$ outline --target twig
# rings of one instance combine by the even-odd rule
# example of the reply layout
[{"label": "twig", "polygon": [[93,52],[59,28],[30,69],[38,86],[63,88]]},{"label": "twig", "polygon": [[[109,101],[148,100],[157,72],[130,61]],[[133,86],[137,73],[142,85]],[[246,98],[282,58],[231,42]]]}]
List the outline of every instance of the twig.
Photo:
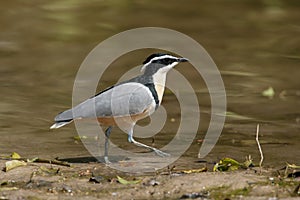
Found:
[{"label": "twig", "polygon": [[30,161],[30,159],[22,157],[20,158],[16,158],[4,157],[0,157],[0,159],[11,160],[21,160],[27,162],[43,163],[47,163],[55,165],[65,166],[69,167],[72,165],[67,162],[56,160],[57,159],[52,160],[37,158],[35,158]]},{"label": "twig", "polygon": [[258,136],[259,134],[259,124],[257,124],[256,139],[256,140],[260,154],[261,158],[259,164],[260,170],[260,174],[262,170],[262,163],[264,158],[261,146],[259,140]]},{"label": "twig", "polygon": [[69,167],[72,166],[68,163],[63,161],[55,160],[42,159],[39,158],[33,162],[42,163],[47,163],[57,165],[65,166]]}]

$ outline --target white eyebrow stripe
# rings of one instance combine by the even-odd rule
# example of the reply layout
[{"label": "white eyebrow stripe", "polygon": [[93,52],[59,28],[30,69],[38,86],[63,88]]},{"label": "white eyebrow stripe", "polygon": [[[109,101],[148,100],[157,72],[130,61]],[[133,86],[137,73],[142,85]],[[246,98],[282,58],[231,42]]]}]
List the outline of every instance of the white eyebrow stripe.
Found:
[{"label": "white eyebrow stripe", "polygon": [[177,59],[179,58],[169,55],[162,55],[164,56],[156,57],[152,58],[147,64],[146,62],[146,65],[156,60],[165,59],[166,58]]},{"label": "white eyebrow stripe", "polygon": [[155,57],[150,60],[150,61],[143,65],[142,69],[141,67],[141,72],[143,72],[145,70],[146,66],[153,62],[153,61],[167,58],[175,59],[179,59],[178,58],[170,55],[162,55],[164,56]]}]

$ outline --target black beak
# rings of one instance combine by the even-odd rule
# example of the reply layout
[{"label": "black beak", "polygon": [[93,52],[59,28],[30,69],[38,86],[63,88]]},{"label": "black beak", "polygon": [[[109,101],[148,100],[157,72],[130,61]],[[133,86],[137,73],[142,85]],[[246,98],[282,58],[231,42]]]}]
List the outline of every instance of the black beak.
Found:
[{"label": "black beak", "polygon": [[178,58],[178,62],[188,62],[190,61],[186,58]]}]

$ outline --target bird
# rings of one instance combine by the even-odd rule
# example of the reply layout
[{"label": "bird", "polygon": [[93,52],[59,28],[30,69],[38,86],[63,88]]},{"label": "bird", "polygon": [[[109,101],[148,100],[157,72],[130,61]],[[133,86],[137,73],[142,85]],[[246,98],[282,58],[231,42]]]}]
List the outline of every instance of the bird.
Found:
[{"label": "bird", "polygon": [[71,108],[58,114],[54,119],[55,123],[49,129],[56,129],[66,125],[75,120],[90,118],[96,118],[101,126],[108,127],[105,131],[105,143],[104,160],[107,164],[111,163],[108,158],[108,154],[109,138],[113,127],[118,126],[127,132],[128,136],[128,142],[132,143],[137,146],[146,148],[154,152],[159,156],[164,157],[171,155],[158,149],[136,141],[133,137],[133,130],[136,122],[150,115],[161,105],[165,88],[167,73],[179,63],[190,61],[186,58],[173,56],[173,55],[165,53],[154,53],[147,57],[143,63],[141,70],[141,74],[126,81],[120,82],[105,89],[94,96]]}]

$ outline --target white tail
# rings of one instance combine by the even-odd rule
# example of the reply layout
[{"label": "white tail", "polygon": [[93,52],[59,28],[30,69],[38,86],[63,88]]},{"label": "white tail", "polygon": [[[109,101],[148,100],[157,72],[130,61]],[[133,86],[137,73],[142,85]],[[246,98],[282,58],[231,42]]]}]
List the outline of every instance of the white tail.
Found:
[{"label": "white tail", "polygon": [[66,122],[58,122],[54,124],[49,128],[51,129],[57,129],[68,124],[72,122],[73,120]]}]

